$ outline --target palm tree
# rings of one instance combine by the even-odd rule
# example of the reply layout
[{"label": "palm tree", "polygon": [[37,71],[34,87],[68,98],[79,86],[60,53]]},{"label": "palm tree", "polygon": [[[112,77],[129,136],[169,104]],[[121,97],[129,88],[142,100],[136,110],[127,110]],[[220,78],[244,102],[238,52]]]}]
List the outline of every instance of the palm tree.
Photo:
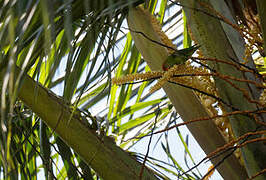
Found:
[{"label": "palm tree", "polygon": [[[159,26],[147,10],[135,7],[144,2],[138,0],[130,1],[89,1],[57,1],[1,1],[1,57],[0,61],[1,97],[1,173],[4,178],[15,179],[37,178],[38,171],[44,167],[46,179],[68,178],[73,179],[94,179],[99,176],[104,179],[148,179],[167,178],[163,170],[171,172],[169,166],[162,166],[146,155],[134,154],[125,151],[145,136],[152,137],[156,130],[178,127],[172,124],[177,120],[168,117],[173,117],[172,106],[173,105],[197,140],[212,162],[225,179],[241,179],[258,175],[256,179],[262,179],[265,165],[264,131],[265,121],[264,113],[265,101],[261,95],[263,84],[263,75],[259,74],[251,57],[246,58],[248,63],[241,62],[245,54],[244,47],[256,47],[257,56],[264,56],[263,42],[265,21],[258,21],[257,17],[263,17],[265,3],[257,0],[257,7],[249,1],[239,1],[240,8],[232,1],[207,2],[189,1],[172,2],[167,5],[167,1],[146,1],[144,6],[153,14],[156,6],[161,7],[157,17],[162,24],[165,12],[178,4],[184,8],[192,39],[200,45],[201,58],[191,59],[200,63],[200,68],[193,67],[188,78],[197,83],[208,81],[214,90],[210,91],[194,85],[207,85],[171,81],[184,72],[184,68],[179,67],[163,87],[169,99],[163,95],[149,100],[154,93],[144,93],[151,87],[149,70],[161,71],[161,64],[175,48],[162,32],[158,31]],[[122,86],[116,86],[111,83],[112,76],[118,79],[123,75],[146,72],[143,84],[124,82]],[[180,167],[182,174],[172,173],[181,179],[198,179],[200,175],[187,173]],[[101,112],[90,112],[103,100],[108,100],[108,107]],[[184,46],[190,46],[191,42],[185,22]],[[218,152],[211,153],[228,142],[234,142],[224,148],[224,153],[217,158]],[[151,78],[162,82],[168,72],[159,72],[159,76]],[[219,116],[213,112],[213,104],[217,104],[218,108],[225,116]],[[168,148],[164,148],[166,153],[176,166],[178,166]],[[183,11],[179,10],[163,23],[166,24]],[[224,127],[217,122],[209,120],[218,116]],[[248,28],[259,33],[246,35]],[[209,121],[194,123],[189,121],[204,119]],[[130,28],[123,27],[126,19]],[[145,66],[141,55],[150,67]],[[235,153],[239,147],[242,155]],[[240,158],[244,159],[244,170]],[[200,82],[202,75],[207,77]],[[123,43],[123,50],[118,49]],[[245,43],[242,37],[247,38]],[[60,97],[53,93],[58,92]],[[260,74],[264,71],[261,67]],[[142,109],[141,115],[137,114]],[[248,17],[247,12],[252,13]],[[188,64],[186,68],[193,66]],[[234,154],[238,155],[238,160]]]}]

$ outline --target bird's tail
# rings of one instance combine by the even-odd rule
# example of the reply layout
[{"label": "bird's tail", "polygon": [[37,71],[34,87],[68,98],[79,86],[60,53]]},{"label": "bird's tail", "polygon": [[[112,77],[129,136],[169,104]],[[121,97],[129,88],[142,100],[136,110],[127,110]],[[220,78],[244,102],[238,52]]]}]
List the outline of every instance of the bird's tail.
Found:
[{"label": "bird's tail", "polygon": [[186,55],[188,57],[192,56],[192,54],[201,46],[196,44],[192,46],[191,47],[179,50],[177,52],[183,55]]}]

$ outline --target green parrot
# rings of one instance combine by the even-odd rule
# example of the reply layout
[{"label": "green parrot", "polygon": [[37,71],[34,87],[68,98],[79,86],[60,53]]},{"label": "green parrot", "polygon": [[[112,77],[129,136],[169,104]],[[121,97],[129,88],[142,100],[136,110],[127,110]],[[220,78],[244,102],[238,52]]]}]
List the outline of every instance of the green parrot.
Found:
[{"label": "green parrot", "polygon": [[176,64],[182,64],[186,62],[192,55],[200,46],[201,45],[196,45],[192,46],[188,48],[183,49],[175,51],[174,53],[167,57],[167,58],[163,64],[162,67],[163,70],[166,71],[170,68],[174,66]]}]

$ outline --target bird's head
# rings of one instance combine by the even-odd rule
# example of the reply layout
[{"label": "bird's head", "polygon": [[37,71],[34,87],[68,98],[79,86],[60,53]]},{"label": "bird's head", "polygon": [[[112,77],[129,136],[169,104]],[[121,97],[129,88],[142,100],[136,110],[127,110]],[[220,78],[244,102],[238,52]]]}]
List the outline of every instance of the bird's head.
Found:
[{"label": "bird's head", "polygon": [[164,71],[168,71],[169,67],[170,69],[169,63],[168,65],[165,61],[162,66],[162,68]]}]

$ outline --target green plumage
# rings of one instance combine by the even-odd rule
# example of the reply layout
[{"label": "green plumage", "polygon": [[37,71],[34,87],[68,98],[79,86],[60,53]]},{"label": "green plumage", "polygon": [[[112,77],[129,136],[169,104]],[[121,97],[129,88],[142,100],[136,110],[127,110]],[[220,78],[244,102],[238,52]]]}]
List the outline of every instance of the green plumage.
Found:
[{"label": "green plumage", "polygon": [[192,55],[200,46],[198,45],[194,45],[194,46],[187,48],[175,51],[174,53],[169,56],[168,57],[165,62],[164,62],[162,67],[164,71],[166,71],[170,68],[174,66],[176,64],[182,64],[186,62]]}]

